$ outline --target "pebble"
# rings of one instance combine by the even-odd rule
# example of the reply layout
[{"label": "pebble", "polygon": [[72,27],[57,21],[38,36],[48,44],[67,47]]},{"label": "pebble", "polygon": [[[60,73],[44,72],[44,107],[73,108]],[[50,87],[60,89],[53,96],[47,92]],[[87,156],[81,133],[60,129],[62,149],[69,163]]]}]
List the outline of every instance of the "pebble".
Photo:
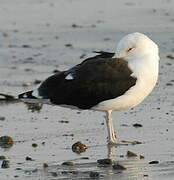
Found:
[{"label": "pebble", "polygon": [[91,171],[89,175],[91,178],[99,178],[100,176],[101,175],[97,172],[95,172]]},{"label": "pebble", "polygon": [[47,163],[43,163],[43,168],[47,168],[48,166],[48,164]]},{"label": "pebble", "polygon": [[51,174],[53,177],[57,177],[59,175],[55,172],[51,172]]},{"label": "pebble", "polygon": [[31,46],[29,45],[22,45],[23,48],[31,48]]},{"label": "pebble", "polygon": [[112,164],[112,160],[110,159],[101,159],[97,160],[98,165],[99,164],[106,165],[111,165]]},{"label": "pebble", "polygon": [[32,147],[36,148],[38,145],[39,144],[34,143],[33,142]]},{"label": "pebble", "polygon": [[79,171],[75,170],[71,171],[61,171],[62,174],[79,174]]},{"label": "pebble", "polygon": [[73,28],[81,28],[83,27],[74,23],[72,25]]},{"label": "pebble", "polygon": [[13,139],[9,136],[1,136],[0,139],[0,146],[4,148],[8,148],[12,146],[13,144]]},{"label": "pebble", "polygon": [[24,159],[27,161],[32,161],[34,160],[30,157],[28,156]]},{"label": "pebble", "polygon": [[170,54],[166,56],[168,59],[174,59],[174,56]]},{"label": "pebble", "polygon": [[6,37],[10,37],[11,36],[7,33],[3,33],[3,37],[8,38]]},{"label": "pebble", "polygon": [[89,159],[89,157],[82,157],[79,159]]},{"label": "pebble", "polygon": [[4,121],[5,119],[5,117],[1,116],[0,117],[0,121]]},{"label": "pebble", "polygon": [[33,84],[30,82],[25,82],[27,83],[23,83],[22,86],[27,87],[27,86],[31,86]]},{"label": "pebble", "polygon": [[127,151],[127,157],[137,157],[137,154],[133,152],[129,151]]},{"label": "pebble", "polygon": [[63,162],[62,165],[70,166],[74,166],[76,164],[72,161],[65,161],[67,162]]},{"label": "pebble", "polygon": [[138,128],[138,127],[142,127],[144,126],[138,123],[135,123],[134,125],[133,123],[133,127]]},{"label": "pebble", "polygon": [[142,155],[140,155],[140,159],[144,159],[145,157]]},{"label": "pebble", "polygon": [[171,83],[166,83],[166,86],[173,86],[173,84]]},{"label": "pebble", "polygon": [[5,160],[7,158],[5,156],[1,155],[0,156],[0,160]]},{"label": "pebble", "polygon": [[69,121],[67,120],[61,120],[58,122],[63,123],[69,123]]},{"label": "pebble", "polygon": [[149,164],[159,164],[159,161],[150,161]]},{"label": "pebble", "polygon": [[69,43],[64,45],[67,47],[72,47],[73,45]]},{"label": "pebble", "polygon": [[143,143],[139,141],[136,141],[132,142],[132,145],[142,144]]},{"label": "pebble", "polygon": [[127,168],[122,165],[118,164],[114,164],[113,167],[113,169],[118,170],[127,170],[125,169]]},{"label": "pebble", "polygon": [[7,160],[3,160],[1,167],[2,168],[9,168],[10,167],[9,163],[11,163]]},{"label": "pebble", "polygon": [[84,143],[83,145],[80,141],[77,142],[72,145],[72,151],[76,153],[81,153],[86,151],[87,147]]}]

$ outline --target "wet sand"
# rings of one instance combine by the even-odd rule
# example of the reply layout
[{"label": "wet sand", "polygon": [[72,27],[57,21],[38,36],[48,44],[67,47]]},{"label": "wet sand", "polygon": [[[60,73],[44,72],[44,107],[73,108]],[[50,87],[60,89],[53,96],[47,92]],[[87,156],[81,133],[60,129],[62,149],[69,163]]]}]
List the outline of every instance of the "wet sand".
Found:
[{"label": "wet sand", "polygon": [[[35,80],[43,80],[50,75],[57,69],[62,70],[69,68],[82,61],[82,59],[93,55],[92,51],[97,50],[114,51],[118,40],[127,33],[138,31],[146,34],[154,40],[160,47],[160,74],[158,83],[155,89],[145,101],[135,108],[127,111],[114,112],[113,114],[115,129],[120,139],[141,141],[143,144],[131,146],[121,146],[116,148],[108,149],[106,142],[106,129],[104,119],[104,112],[84,111],[73,110],[61,107],[45,105],[39,111],[34,111],[25,104],[21,102],[8,102],[0,101],[0,117],[5,117],[0,120],[0,136],[9,135],[15,140],[14,145],[9,149],[0,148],[0,155],[4,155],[10,162],[10,168],[4,169],[0,168],[0,180],[10,180],[14,179],[21,180],[26,179],[30,180],[85,179],[90,179],[90,171],[99,172],[101,179],[140,180],[172,180],[174,175],[174,135],[173,131],[174,127],[174,70],[173,72],[174,60],[170,55],[174,55],[174,2],[169,0],[140,1],[120,0],[116,1],[112,0],[108,2],[101,0],[80,1],[64,0],[57,1],[35,0],[12,0],[0,0],[0,93],[4,93],[16,96],[18,94],[26,90],[30,90],[36,86]],[[102,159],[110,157],[114,162],[125,166],[127,169],[123,171],[114,170],[112,166],[102,167],[97,164],[97,159]],[[89,146],[85,153],[78,154],[72,152],[71,147],[76,141],[80,141]],[[128,150],[137,153],[138,157],[128,158],[126,154]],[[60,165],[66,161],[72,161],[76,164],[73,166],[66,166]],[[132,126],[136,123],[140,123],[143,127],[136,128]],[[33,161],[27,161],[25,157],[31,157]],[[148,164],[152,161],[158,161],[158,164]],[[140,159],[139,155],[144,155],[146,159]],[[48,164],[47,168],[42,167],[44,163]],[[35,143],[37,147],[31,145]],[[0,159],[0,166],[2,162]]]}]

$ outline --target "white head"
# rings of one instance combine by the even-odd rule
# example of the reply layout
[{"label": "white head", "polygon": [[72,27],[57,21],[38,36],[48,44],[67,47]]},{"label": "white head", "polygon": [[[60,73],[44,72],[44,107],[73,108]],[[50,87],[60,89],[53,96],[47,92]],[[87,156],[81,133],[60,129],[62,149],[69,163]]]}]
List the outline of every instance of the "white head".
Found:
[{"label": "white head", "polygon": [[122,38],[118,44],[115,55],[114,57],[119,58],[123,58],[128,61],[132,59],[141,58],[150,56],[154,56],[156,57],[155,59],[159,60],[158,50],[158,46],[149,38],[145,35],[141,33],[136,32],[134,33],[129,34]]}]

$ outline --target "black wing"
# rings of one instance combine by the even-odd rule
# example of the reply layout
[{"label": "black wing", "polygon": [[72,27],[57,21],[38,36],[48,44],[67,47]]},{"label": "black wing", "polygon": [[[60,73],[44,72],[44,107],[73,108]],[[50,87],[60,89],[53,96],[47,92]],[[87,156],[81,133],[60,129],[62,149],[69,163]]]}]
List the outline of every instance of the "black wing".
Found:
[{"label": "black wing", "polygon": [[[103,101],[115,98],[122,95],[130,88],[136,84],[136,78],[131,76],[132,72],[127,66],[127,62],[122,59],[110,58],[115,54],[109,53],[104,52],[92,58],[88,58],[80,64],[74,67],[67,71],[62,72],[54,75],[45,80],[38,89],[39,95],[46,99],[50,99],[52,103],[59,105],[70,105],[75,106],[82,109],[88,109],[94,106]],[[67,75],[71,75],[74,79],[66,79]]]},{"label": "black wing", "polygon": [[[136,78],[131,76],[132,72],[127,66],[127,62],[121,59],[96,57],[98,58],[89,59],[84,61],[80,64],[67,71],[61,73],[50,77],[45,81],[41,85],[38,90],[39,91],[39,95],[50,99],[52,103],[60,105],[61,104],[77,106],[79,108],[84,109],[88,109],[92,107],[105,100],[115,98],[124,94],[130,87],[134,86],[136,82]],[[68,80],[66,78],[70,73],[73,78],[74,79]]]}]

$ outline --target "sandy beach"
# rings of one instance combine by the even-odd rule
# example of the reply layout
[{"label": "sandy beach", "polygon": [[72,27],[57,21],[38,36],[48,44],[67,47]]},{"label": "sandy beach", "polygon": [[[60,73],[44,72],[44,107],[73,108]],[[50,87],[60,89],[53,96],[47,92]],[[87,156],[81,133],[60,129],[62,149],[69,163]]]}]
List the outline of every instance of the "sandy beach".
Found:
[{"label": "sandy beach", "polygon": [[[121,140],[137,140],[143,144],[116,147],[111,149],[107,147],[107,135],[104,116],[103,112],[73,110],[56,106],[45,105],[33,109],[22,102],[0,100],[0,136],[9,136],[13,138],[14,142],[13,146],[9,148],[0,147],[0,156],[5,156],[9,163],[9,168],[0,168],[0,176],[0,180],[21,180],[25,179],[29,180],[92,179],[90,172],[98,172],[100,179],[112,180],[173,180],[174,172],[174,102],[174,0],[164,0],[145,1],[137,0],[112,0],[108,1],[100,0],[61,0],[57,1],[51,0],[0,0],[0,93],[16,96],[24,91],[33,89],[48,76],[54,74],[55,70],[65,70],[79,63],[84,59],[93,55],[93,51],[99,50],[114,52],[118,41],[125,35],[132,32],[141,32],[147,35],[160,46],[160,73],[157,85],[151,94],[138,106],[127,111],[113,112],[115,130]],[[124,166],[127,170],[117,170],[110,166],[100,166],[96,160],[110,158],[115,162]],[[80,141],[88,146],[87,150],[81,154],[73,153],[71,147],[76,141]],[[127,157],[127,151],[135,152],[138,157]],[[73,166],[61,165],[66,161],[73,161]],[[143,127],[133,127],[136,123],[141,124]],[[0,167],[3,161],[0,159]],[[141,154],[145,158],[140,158]]]}]

